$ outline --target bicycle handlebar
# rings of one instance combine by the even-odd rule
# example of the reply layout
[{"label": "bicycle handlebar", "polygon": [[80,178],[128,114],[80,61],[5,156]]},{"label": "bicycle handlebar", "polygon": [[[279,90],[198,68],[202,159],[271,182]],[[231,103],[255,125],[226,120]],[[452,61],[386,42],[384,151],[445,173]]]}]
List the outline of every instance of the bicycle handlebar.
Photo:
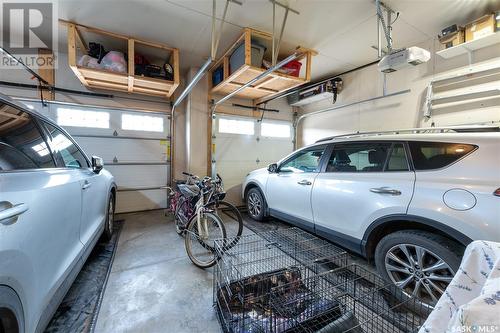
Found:
[{"label": "bicycle handlebar", "polygon": [[192,174],[187,172],[182,172],[182,174],[190,177],[194,177],[195,175]]}]

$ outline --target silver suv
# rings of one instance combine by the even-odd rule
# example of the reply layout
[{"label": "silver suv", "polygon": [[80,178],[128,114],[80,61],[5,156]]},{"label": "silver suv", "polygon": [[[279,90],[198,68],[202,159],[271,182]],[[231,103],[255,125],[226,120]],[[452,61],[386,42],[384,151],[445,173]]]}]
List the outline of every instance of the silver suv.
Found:
[{"label": "silver suv", "polygon": [[327,138],[295,152],[265,169],[256,170],[248,174],[243,185],[243,196],[251,217],[259,221],[271,216],[284,220],[331,240],[374,261],[380,274],[411,294],[418,296],[427,304],[435,304],[458,268],[464,247],[473,240],[485,240],[500,241],[500,128],[472,127],[357,134]]},{"label": "silver suv", "polygon": [[49,120],[0,94],[0,332],[39,332],[43,330],[101,235],[110,239],[113,229],[113,219],[116,187],[112,175],[103,168],[102,160],[97,157],[89,158],[65,131]]}]

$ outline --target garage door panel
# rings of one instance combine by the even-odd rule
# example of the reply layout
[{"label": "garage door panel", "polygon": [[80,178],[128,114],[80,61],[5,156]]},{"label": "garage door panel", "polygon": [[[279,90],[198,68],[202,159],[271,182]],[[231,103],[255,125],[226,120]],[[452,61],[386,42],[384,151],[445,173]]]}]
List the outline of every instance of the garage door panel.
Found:
[{"label": "garage door panel", "polygon": [[[116,212],[128,212],[161,208],[165,207],[167,198],[165,189],[150,189],[165,186],[169,178],[170,167],[167,163],[168,149],[169,122],[168,115],[155,112],[146,112],[121,109],[111,109],[80,105],[65,105],[49,103],[47,107],[42,107],[41,103],[35,102],[26,102],[44,115],[57,122],[59,109],[70,109],[66,114],[78,120],[82,126],[63,126],[64,129],[70,133],[89,156],[95,155],[103,158],[105,162],[105,168],[113,174],[118,187]],[[124,114],[143,116],[161,117],[163,121],[163,131],[156,132],[147,130],[122,130],[122,118]],[[96,123],[95,119],[99,118],[99,113],[105,113],[109,115],[109,128],[99,128],[103,123]],[[84,111],[71,114],[71,110]],[[141,129],[149,129],[144,124]],[[95,127],[83,127],[89,125]],[[130,162],[137,165],[129,165]]]},{"label": "garage door panel", "polygon": [[166,161],[168,156],[167,145],[167,141],[136,139],[118,139],[108,138],[105,145],[103,144],[102,139],[91,138],[87,137],[76,137],[79,143],[86,151],[89,155],[96,155],[102,157],[105,162],[113,161],[115,157],[120,162],[162,162]]},{"label": "garage door panel", "polygon": [[131,188],[154,187],[165,186],[167,182],[170,169],[170,166],[166,165],[117,165],[109,164],[104,167],[111,172],[115,178],[118,188]]},{"label": "garage door panel", "polygon": [[220,159],[220,158],[233,160],[237,160],[256,161],[256,154],[258,153],[257,142],[256,138],[250,139],[244,139],[236,137],[216,137],[216,159]]},{"label": "garage door panel", "polygon": [[258,146],[258,154],[259,160],[274,163],[284,157],[288,154],[293,151],[293,144],[290,140],[286,140],[274,139],[276,140],[268,139],[260,139]]},{"label": "garage door panel", "polygon": [[119,213],[131,212],[145,210],[149,210],[161,208],[166,208],[166,194],[165,190],[158,190],[132,191],[118,191],[117,196],[116,212]]},{"label": "garage door panel", "polygon": [[[245,177],[250,171],[261,168],[267,167],[270,163],[274,163],[293,151],[292,138],[264,137],[260,137],[261,129],[261,123],[255,122],[254,131],[254,135],[242,134],[216,133],[216,137],[215,141],[216,149],[215,157],[216,163],[216,170],[222,177],[224,181],[224,186],[227,193],[227,200],[237,204],[241,204],[241,185]],[[229,118],[248,122],[249,118],[241,117],[229,117]],[[275,121],[275,123],[279,123],[291,125],[289,121]]]}]

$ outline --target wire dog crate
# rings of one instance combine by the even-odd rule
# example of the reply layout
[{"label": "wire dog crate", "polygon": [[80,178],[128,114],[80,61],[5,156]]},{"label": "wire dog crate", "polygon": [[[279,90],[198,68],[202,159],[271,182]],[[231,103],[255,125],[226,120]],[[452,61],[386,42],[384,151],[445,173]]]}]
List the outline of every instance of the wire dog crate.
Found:
[{"label": "wire dog crate", "polygon": [[216,255],[220,258],[214,270],[214,305],[224,332],[260,332],[254,326],[259,322],[265,326],[269,324],[274,310],[270,305],[271,289],[281,286],[298,283],[303,280],[334,268],[346,267],[348,256],[345,251],[298,228],[290,228],[244,236],[237,239],[215,240]]},{"label": "wire dog crate", "polygon": [[[290,285],[272,289],[270,297],[273,301],[273,321],[274,327],[267,332],[308,333],[318,332],[325,333],[339,333],[343,332],[358,333],[397,333],[416,332],[424,322],[430,309],[416,299],[407,295],[392,283],[386,281],[377,275],[357,265],[353,264],[346,267],[337,269],[310,277],[301,281],[304,292],[293,294],[285,292],[290,290]],[[308,304],[320,304],[313,308]]]},{"label": "wire dog crate", "polygon": [[331,333],[350,332],[354,333],[369,332],[391,333],[396,332],[415,332],[425,319],[418,313],[425,313],[426,308],[393,285],[367,270],[355,265],[348,265],[348,253],[329,243],[297,228],[291,228],[240,237],[237,242],[233,240],[216,240],[215,246],[219,259],[214,271],[214,306],[223,332],[238,333],[243,332],[247,333],[312,332]]}]

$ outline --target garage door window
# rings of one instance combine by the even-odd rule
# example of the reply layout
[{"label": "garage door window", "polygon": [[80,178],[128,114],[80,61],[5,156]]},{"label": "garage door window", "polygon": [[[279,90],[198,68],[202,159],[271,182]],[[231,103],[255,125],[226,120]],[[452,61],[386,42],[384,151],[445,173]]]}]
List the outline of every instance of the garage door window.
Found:
[{"label": "garage door window", "polygon": [[59,160],[59,164],[63,164],[66,168],[85,168],[90,166],[87,160],[82,153],[78,148],[66,135],[56,128],[46,122],[45,125],[50,135],[49,140],[49,144],[54,154]]},{"label": "garage door window", "polygon": [[261,125],[261,136],[266,137],[268,137],[289,138],[291,134],[291,126],[288,124],[280,124],[276,123],[262,122]]},{"label": "garage door window", "polygon": [[52,168],[56,166],[50,153],[44,140],[31,116],[26,113],[4,104],[0,103],[0,171],[18,170],[25,169]]},{"label": "garage door window", "polygon": [[254,121],[250,120],[243,120],[224,118],[219,118],[218,129],[219,133],[239,134],[246,135],[253,135],[255,132],[255,125]]},{"label": "garage door window", "polygon": [[160,117],[141,115],[126,114],[122,114],[121,121],[122,122],[121,127],[124,130],[144,131],[155,132],[164,132],[164,118]]},{"label": "garage door window", "polygon": [[64,108],[57,108],[57,121],[58,125],[63,126],[83,127],[94,128],[109,128],[110,124],[110,115],[108,112],[98,111],[94,111],[74,109]]}]

